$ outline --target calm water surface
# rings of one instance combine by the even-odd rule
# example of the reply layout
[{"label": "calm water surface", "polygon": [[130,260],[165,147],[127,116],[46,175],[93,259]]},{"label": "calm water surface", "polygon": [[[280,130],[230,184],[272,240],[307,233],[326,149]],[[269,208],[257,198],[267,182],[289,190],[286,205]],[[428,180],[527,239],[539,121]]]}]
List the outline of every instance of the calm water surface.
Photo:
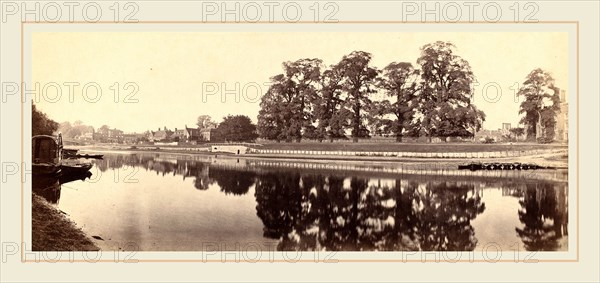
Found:
[{"label": "calm water surface", "polygon": [[360,165],[337,166],[325,163],[291,163],[207,156],[138,153],[134,154],[106,154],[103,160],[95,160],[92,176],[84,180],[64,180],[52,186],[34,184],[34,189],[59,207],[89,235],[104,238],[98,244],[103,250],[136,249],[151,251],[201,251],[218,245],[220,249],[239,250],[274,249],[281,250],[323,250],[366,251],[379,250],[466,251],[482,249],[489,245],[498,245],[504,250],[568,250],[568,228],[566,171],[475,172],[403,167],[399,165],[380,166]]}]

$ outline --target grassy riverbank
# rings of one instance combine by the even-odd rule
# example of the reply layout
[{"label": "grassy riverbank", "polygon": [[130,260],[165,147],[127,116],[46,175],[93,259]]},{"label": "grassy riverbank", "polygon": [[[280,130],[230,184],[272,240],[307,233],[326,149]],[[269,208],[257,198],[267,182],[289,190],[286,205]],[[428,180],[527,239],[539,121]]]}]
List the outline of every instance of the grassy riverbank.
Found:
[{"label": "grassy riverbank", "polygon": [[322,143],[310,142],[304,143],[269,143],[257,148],[261,149],[284,150],[302,150],[325,151],[344,151],[367,152],[462,152],[488,152],[511,151],[520,151],[559,148],[566,148],[566,145],[556,144],[537,144],[531,143],[507,144],[489,144],[467,143],[440,143],[434,144],[412,143],[398,143],[366,142],[355,143],[347,142],[336,142],[332,143],[324,142]]},{"label": "grassy riverbank", "polygon": [[32,251],[95,251],[99,249],[79,228],[62,213],[41,197],[33,193],[32,198]]}]

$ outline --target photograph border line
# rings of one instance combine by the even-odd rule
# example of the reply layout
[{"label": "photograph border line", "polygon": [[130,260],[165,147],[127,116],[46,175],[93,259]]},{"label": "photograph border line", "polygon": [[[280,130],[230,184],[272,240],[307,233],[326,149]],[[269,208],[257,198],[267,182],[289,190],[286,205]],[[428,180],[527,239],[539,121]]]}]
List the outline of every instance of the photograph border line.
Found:
[{"label": "photograph border line", "polygon": [[[494,22],[484,21],[433,22],[411,21],[347,21],[329,22],[301,21],[296,22],[282,21],[237,22],[211,21],[149,21],[127,22],[101,21],[96,22],[78,21],[62,21],[51,23],[43,22],[21,21],[20,34],[21,44],[20,48],[21,82],[24,82],[24,30],[26,24],[45,24],[49,25],[64,24],[119,24],[123,25],[140,24],[245,24],[249,25],[256,24],[448,24],[454,25],[469,24],[558,24],[575,25],[576,33],[576,70],[575,74],[576,86],[576,135],[576,184],[575,188],[576,200],[576,228],[577,232],[576,241],[576,259],[537,259],[536,262],[558,263],[579,262],[580,217],[579,212],[580,203],[579,186],[580,175],[579,170],[579,144],[579,69],[580,65],[579,48],[580,39],[579,30],[579,21],[549,21],[527,22],[501,21]],[[412,259],[336,259],[335,262],[346,263],[413,263],[419,262],[424,263],[429,262],[438,263],[442,260]],[[243,262],[224,258],[220,260],[184,259],[136,259],[135,262],[160,263],[176,262],[183,263],[200,262],[204,263],[215,262]],[[24,243],[24,173],[21,169],[21,243]],[[21,108],[20,122],[21,146],[20,151],[21,165],[24,161],[24,104],[22,99]],[[474,260],[458,260],[452,262],[463,263],[479,263],[492,262],[515,263],[514,260]],[[21,248],[21,263],[38,263],[39,261],[25,259],[25,251]],[[291,260],[257,260],[251,262],[266,262],[270,263],[289,262]],[[87,260],[57,260],[53,262],[66,262],[70,263],[91,262]],[[92,262],[114,263],[114,260],[96,260]],[[291,262],[316,262],[313,260],[295,260]]]}]

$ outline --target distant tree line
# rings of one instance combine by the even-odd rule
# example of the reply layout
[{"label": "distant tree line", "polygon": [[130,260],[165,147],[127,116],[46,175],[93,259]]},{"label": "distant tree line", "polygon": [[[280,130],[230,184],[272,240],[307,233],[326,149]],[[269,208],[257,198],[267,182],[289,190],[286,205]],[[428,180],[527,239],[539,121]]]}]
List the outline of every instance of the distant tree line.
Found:
[{"label": "distant tree line", "polygon": [[60,123],[58,128],[58,132],[62,133],[63,137],[63,138],[70,139],[74,139],[79,136],[88,133],[92,133],[92,135],[95,131],[95,130],[93,126],[85,125],[81,120],[77,120],[72,125],[71,123],[67,121]]},{"label": "distant tree line", "polygon": [[[322,59],[304,59],[283,63],[283,73],[271,77],[272,84],[261,100],[257,127],[259,136],[264,139],[290,142],[304,139],[323,140],[347,139],[347,130],[355,143],[360,138],[367,138],[373,135],[394,135],[399,143],[403,136],[427,136],[430,142],[434,136],[445,140],[449,137],[472,137],[481,127],[486,115],[471,103],[471,85],[474,80],[474,75],[468,62],[454,53],[455,45],[440,41],[422,46],[417,68],[408,62],[392,62],[381,70],[371,65],[372,54],[362,51],[355,51],[345,56],[336,64],[324,68]],[[375,94],[382,94],[385,99],[375,100]]]}]

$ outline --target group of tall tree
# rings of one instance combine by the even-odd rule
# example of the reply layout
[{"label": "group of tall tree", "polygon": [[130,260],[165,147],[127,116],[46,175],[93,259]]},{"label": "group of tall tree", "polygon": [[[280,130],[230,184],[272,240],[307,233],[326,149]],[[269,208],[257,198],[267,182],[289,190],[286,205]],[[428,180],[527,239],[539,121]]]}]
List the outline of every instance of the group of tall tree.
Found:
[{"label": "group of tall tree", "polygon": [[[439,41],[421,47],[421,55],[417,60],[418,68],[407,62],[392,62],[381,71],[372,65],[372,54],[362,51],[355,51],[343,57],[340,62],[325,68],[321,59],[301,59],[294,62],[283,62],[283,73],[272,77],[272,84],[262,99],[257,128],[261,138],[279,141],[299,141],[303,138],[321,140],[345,139],[347,129],[355,142],[360,138],[365,138],[374,134],[393,133],[399,143],[405,135],[416,136],[439,137],[443,139],[454,136],[469,137],[479,130],[485,118],[484,113],[476,108],[471,102],[471,84],[474,80],[474,76],[467,61],[454,53],[455,45]],[[375,93],[385,94],[386,99],[377,101],[373,99]]]}]

